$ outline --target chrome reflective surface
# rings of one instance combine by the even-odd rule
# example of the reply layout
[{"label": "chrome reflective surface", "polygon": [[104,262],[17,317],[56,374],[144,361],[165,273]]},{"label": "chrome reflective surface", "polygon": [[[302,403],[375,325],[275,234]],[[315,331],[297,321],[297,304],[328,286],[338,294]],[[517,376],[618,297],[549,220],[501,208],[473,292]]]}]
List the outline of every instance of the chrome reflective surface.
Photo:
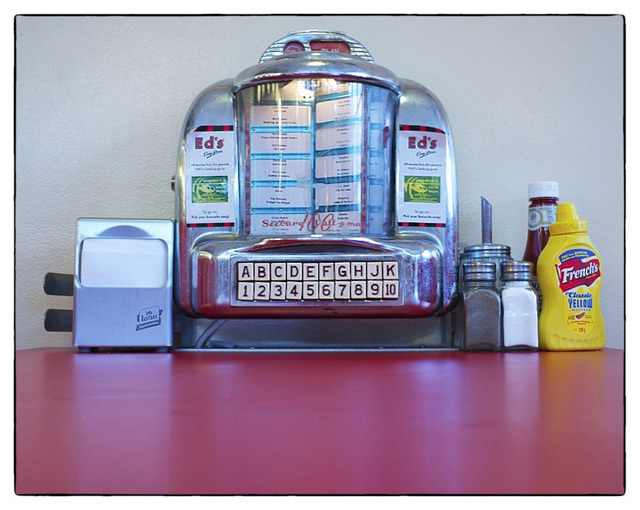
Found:
[{"label": "chrome reflective surface", "polygon": [[383,67],[356,57],[347,54],[326,52],[300,52],[275,57],[262,63],[248,68],[241,72],[234,80],[234,92],[244,87],[261,83],[280,81],[308,77],[331,77],[342,80],[355,81],[386,87],[398,91],[398,79],[395,74]]},{"label": "chrome reflective surface", "polygon": [[[314,32],[289,34],[267,50],[260,63],[241,72],[235,79],[218,82],[198,96],[187,114],[180,146],[175,184],[176,199],[176,276],[174,284],[176,303],[188,317],[207,319],[260,319],[290,321],[299,318],[319,318],[341,317],[348,320],[413,317],[445,317],[455,304],[457,295],[458,223],[455,160],[451,130],[444,108],[430,91],[416,82],[400,79],[365,55],[354,51],[349,54],[305,50],[285,55],[284,48],[291,41],[302,41],[303,46],[314,40],[344,40],[343,34]],[[384,90],[394,98],[384,105],[385,128],[384,188],[385,228],[376,232],[364,230],[351,233],[253,233],[249,227],[251,208],[250,158],[252,154],[250,117],[252,102],[259,87],[266,86],[279,90],[286,85],[327,79],[336,80],[354,91],[358,85]],[[400,291],[396,299],[246,301],[238,297],[238,264],[281,261],[291,263],[373,261],[393,260],[399,264]],[[229,177],[228,200],[234,200],[234,219],[225,223],[200,224],[187,217],[190,184],[188,175],[194,131],[203,126],[233,128],[233,170]],[[406,215],[410,204],[401,180],[406,178],[412,165],[406,145],[409,135],[434,132],[440,150],[431,189],[419,183],[414,201],[423,213],[429,200],[438,202],[433,221],[401,221],[399,211]],[[363,131],[371,131],[372,119],[364,117],[358,121]],[[433,345],[450,346],[450,338],[444,337]],[[283,104],[302,105],[297,101],[274,103],[276,110]],[[366,181],[368,160],[363,158],[363,177]],[[314,118],[308,126],[311,133],[317,128]],[[190,346],[196,344],[192,337],[184,342]]]}]

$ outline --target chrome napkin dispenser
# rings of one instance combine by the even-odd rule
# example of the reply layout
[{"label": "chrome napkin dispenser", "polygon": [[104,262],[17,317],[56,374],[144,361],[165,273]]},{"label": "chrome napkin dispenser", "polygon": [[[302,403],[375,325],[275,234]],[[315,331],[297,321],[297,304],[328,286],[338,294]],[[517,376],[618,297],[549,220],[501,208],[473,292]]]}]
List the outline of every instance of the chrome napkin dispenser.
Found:
[{"label": "chrome napkin dispenser", "polygon": [[165,350],[173,345],[172,294],[173,262],[173,220],[130,220],[82,218],[77,220],[74,285],[73,328],[73,344],[82,351],[103,348],[151,348],[157,350]]},{"label": "chrome napkin dispenser", "polygon": [[294,32],[270,45],[258,64],[240,73],[235,79],[221,81],[204,90],[191,105],[183,129],[174,186],[176,199],[175,302],[186,316],[198,319],[409,318],[442,316],[453,308],[457,290],[456,272],[458,243],[456,177],[452,138],[447,116],[437,99],[423,85],[399,78],[376,63],[362,44],[338,32]]}]

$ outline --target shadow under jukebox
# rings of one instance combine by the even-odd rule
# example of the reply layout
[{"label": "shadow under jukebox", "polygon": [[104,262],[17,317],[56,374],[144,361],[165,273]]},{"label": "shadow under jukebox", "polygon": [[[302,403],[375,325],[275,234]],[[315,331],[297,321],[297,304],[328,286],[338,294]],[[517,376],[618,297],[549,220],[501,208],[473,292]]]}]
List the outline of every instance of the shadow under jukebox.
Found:
[{"label": "shadow under jukebox", "polygon": [[[78,220],[73,322],[74,345],[84,350],[106,347],[138,347],[198,349],[374,349],[453,348],[451,312],[457,297],[458,226],[455,165],[450,127],[441,104],[423,85],[397,77],[376,63],[362,44],[339,32],[296,31],[270,45],[257,65],[204,90],[194,101],[186,117],[175,176],[176,217],[165,235],[152,233],[159,220]],[[151,270],[167,278],[151,279],[153,285],[112,285],[105,276],[101,285],[91,287],[90,273],[104,274],[100,256],[113,271],[136,266],[129,263],[131,256],[159,262],[137,264],[133,280]],[[167,262],[149,246],[84,252],[92,243],[124,240],[163,240]],[[151,314],[153,326],[139,329],[140,310],[159,309],[173,306],[173,314],[165,312],[164,322]],[[112,299],[110,326],[106,328],[91,306]],[[122,297],[135,291],[133,302]]]}]

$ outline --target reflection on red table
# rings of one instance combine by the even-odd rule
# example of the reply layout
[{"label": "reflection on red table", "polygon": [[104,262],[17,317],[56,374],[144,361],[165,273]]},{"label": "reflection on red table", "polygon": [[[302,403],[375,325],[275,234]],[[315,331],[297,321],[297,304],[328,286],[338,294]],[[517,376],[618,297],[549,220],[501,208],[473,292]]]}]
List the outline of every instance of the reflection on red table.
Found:
[{"label": "reflection on red table", "polygon": [[624,493],[623,396],[623,350],[556,353],[368,352],[357,353],[221,352],[127,353],[79,354],[69,349],[35,349],[16,352],[16,491],[20,494],[609,494]]}]

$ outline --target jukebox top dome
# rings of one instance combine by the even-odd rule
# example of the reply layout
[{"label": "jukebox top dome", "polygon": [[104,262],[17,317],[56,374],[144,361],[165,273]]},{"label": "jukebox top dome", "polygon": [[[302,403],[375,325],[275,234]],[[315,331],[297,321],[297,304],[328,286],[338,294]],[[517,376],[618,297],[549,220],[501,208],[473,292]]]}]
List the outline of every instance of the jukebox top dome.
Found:
[{"label": "jukebox top dome", "polygon": [[374,61],[369,51],[358,41],[350,37],[343,32],[339,31],[324,31],[315,29],[307,30],[293,31],[271,44],[265,51],[260,59],[260,64],[276,56],[301,52],[318,51],[346,53],[358,57],[370,62]]},{"label": "jukebox top dome", "polygon": [[388,88],[396,92],[400,92],[400,85],[397,76],[386,68],[347,54],[320,51],[314,52],[303,52],[274,56],[269,60],[244,70],[234,79],[234,87],[236,91],[245,87],[258,84],[296,79],[315,78],[332,78],[344,81],[355,81]]}]

